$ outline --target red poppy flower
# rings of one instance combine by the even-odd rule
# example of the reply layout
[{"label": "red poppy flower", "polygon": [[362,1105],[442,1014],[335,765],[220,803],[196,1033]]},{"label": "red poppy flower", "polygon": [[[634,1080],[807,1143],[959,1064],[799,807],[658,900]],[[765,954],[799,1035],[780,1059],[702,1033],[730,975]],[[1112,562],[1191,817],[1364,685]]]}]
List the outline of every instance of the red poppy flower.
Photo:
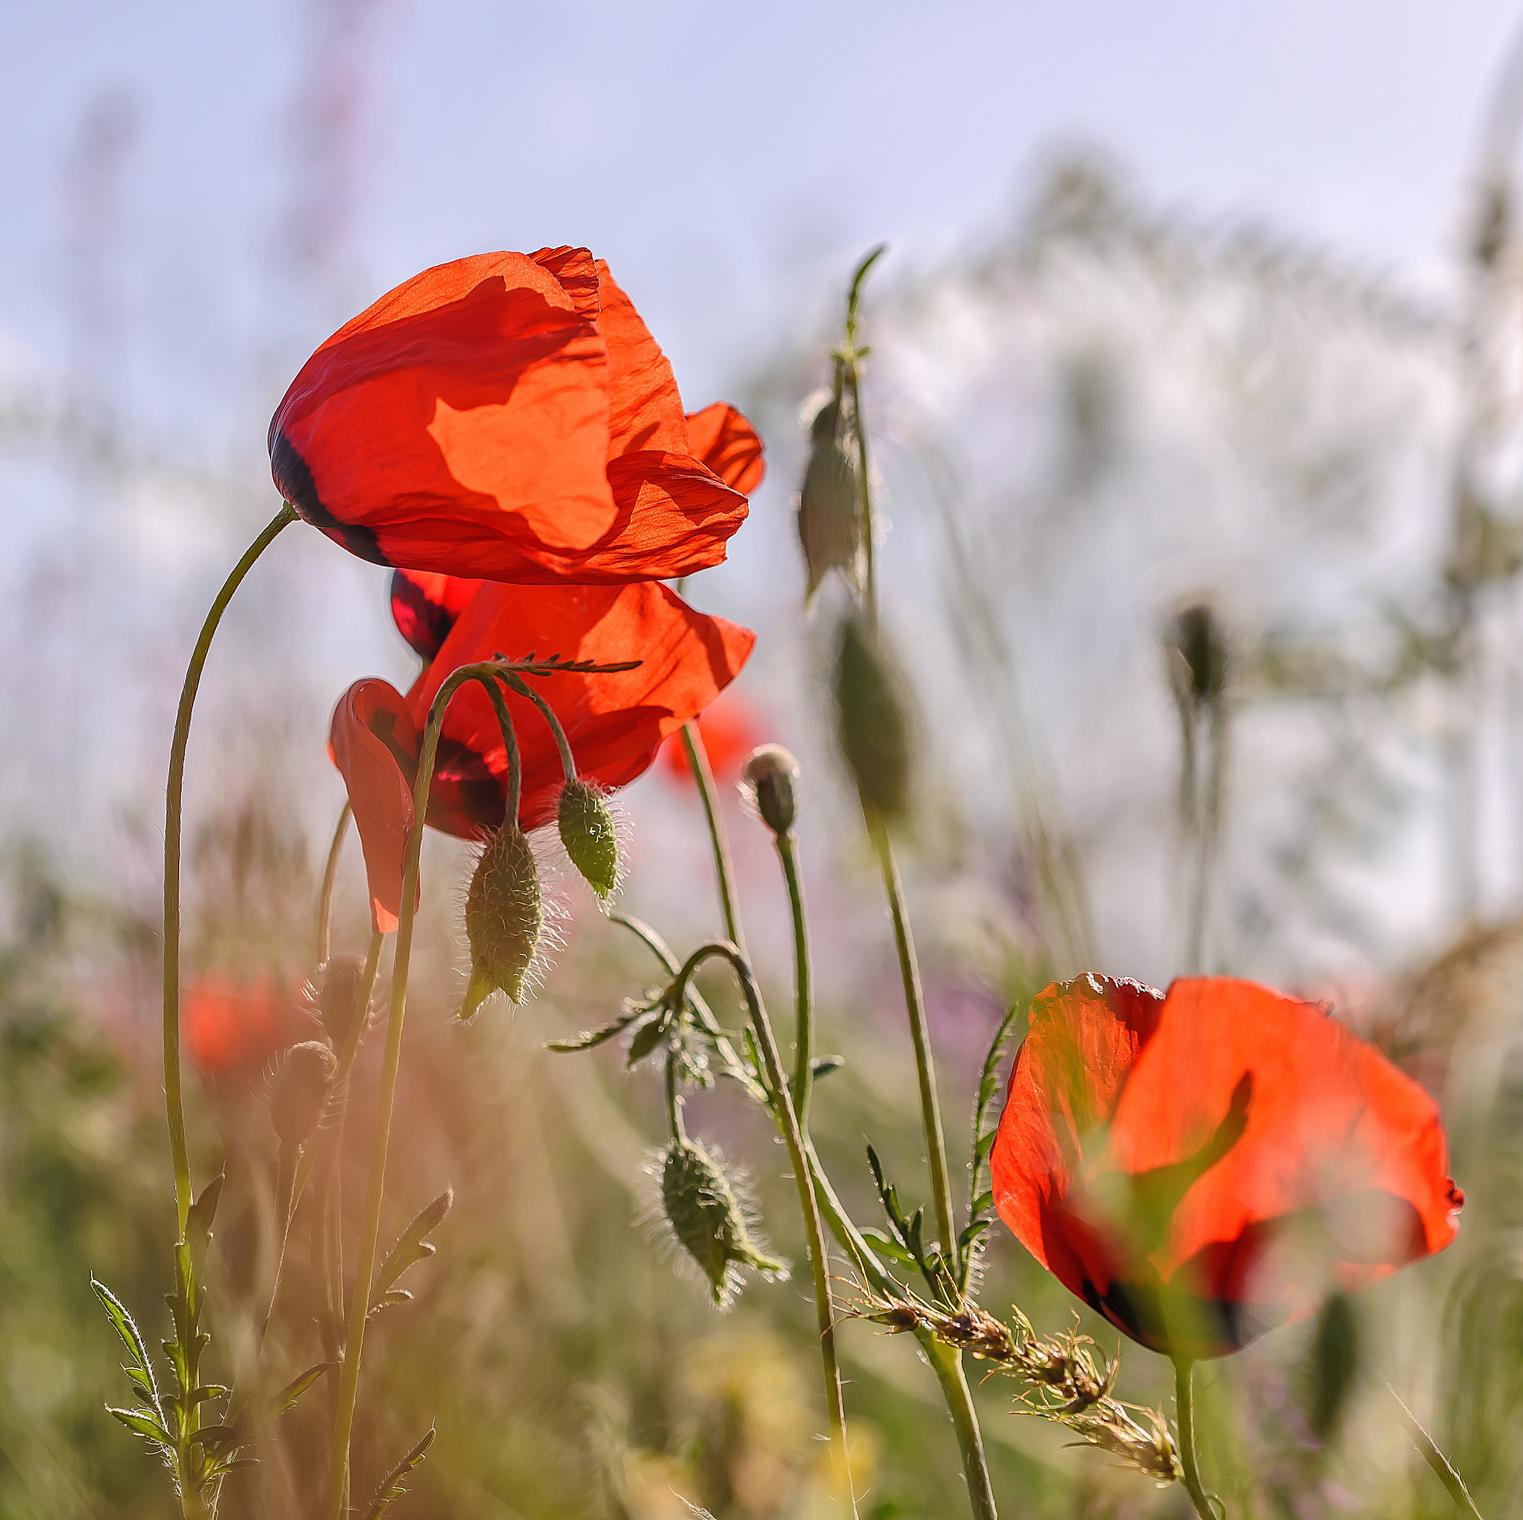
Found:
[{"label": "red poppy flower", "polygon": [[[394,621],[405,639],[425,661],[434,658],[459,616],[485,581],[398,568],[392,577],[391,604]],[[736,409],[721,401],[686,417],[693,454],[725,484],[747,496],[758,487],[766,471],[762,441],[746,418]]]},{"label": "red poppy flower", "polygon": [[429,269],[388,293],[329,338],[303,366],[276,411],[268,434],[273,476],[282,495],[302,516],[360,557],[402,568],[519,583],[612,583],[676,577],[718,564],[747,511],[745,496],[703,463],[704,452],[734,463],[737,479],[760,469],[743,418],[711,407],[688,424],[669,364],[624,292],[585,248],[481,254]]},{"label": "red poppy flower", "polygon": [[[364,851],[377,929],[394,928],[400,904],[402,852],[411,822],[411,789],[429,707],[443,681],[457,668],[501,653],[513,658],[536,654],[606,664],[638,659],[635,669],[609,674],[557,674],[532,680],[563,724],[581,777],[607,788],[621,787],[648,768],[666,736],[701,712],[737,674],[755,642],[750,630],[697,612],[664,586],[648,582],[623,587],[483,585],[458,615],[436,656],[405,697],[382,681],[361,681],[344,695],[334,713],[329,750],[345,777]],[[443,726],[431,791],[427,823],[459,837],[476,838],[503,823],[507,761],[497,717],[486,693],[473,683],[454,695]],[[507,696],[522,754],[521,826],[530,830],[552,817],[564,778],[559,754],[544,718],[527,699]]]},{"label": "red poppy flower", "polygon": [[[710,767],[716,778],[728,780],[738,778],[746,757],[764,741],[751,707],[732,691],[727,697],[704,712],[696,722]],[[668,774],[679,781],[692,785],[692,772],[680,734],[674,736],[661,748],[662,765]]]},{"label": "red poppy flower", "polygon": [[242,981],[219,974],[186,984],[181,1003],[183,1040],[189,1060],[207,1078],[214,1081],[261,1074],[282,1050],[302,1037],[308,1025],[294,1003],[273,977]]},{"label": "red poppy flower", "polygon": [[1446,1143],[1435,1104],[1418,1085],[1335,1021],[1325,1009],[1244,981],[1216,977],[1176,981],[1166,995],[1132,982],[1090,976],[1048,987],[1032,1004],[1028,1035],[1017,1059],[992,1158],[995,1204],[1001,1216],[1037,1260],[1120,1329],[1149,1347],[1188,1357],[1225,1354],[1272,1327],[1312,1314],[1327,1286],[1359,1287],[1449,1244],[1463,1199],[1446,1173]]}]

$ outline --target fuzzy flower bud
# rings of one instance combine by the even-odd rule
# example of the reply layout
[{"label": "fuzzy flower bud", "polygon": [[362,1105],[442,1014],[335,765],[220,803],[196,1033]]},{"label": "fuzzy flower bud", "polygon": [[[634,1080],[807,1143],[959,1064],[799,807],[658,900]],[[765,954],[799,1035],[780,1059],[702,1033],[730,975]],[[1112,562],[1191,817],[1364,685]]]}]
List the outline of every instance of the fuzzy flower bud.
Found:
[{"label": "fuzzy flower bud", "polygon": [[308,1140],[321,1122],[337,1062],[332,1050],[322,1041],[312,1040],[293,1045],[285,1054],[271,1090],[270,1111],[273,1126],[283,1147],[298,1147]]},{"label": "fuzzy flower bud", "polygon": [[860,613],[846,616],[840,628],[833,682],[839,746],[856,786],[865,813],[871,818],[890,822],[908,811],[912,767],[911,726],[902,693],[902,683],[878,636]]},{"label": "fuzzy flower bud", "polygon": [[706,1278],[716,1307],[727,1307],[740,1287],[741,1269],[748,1267],[770,1276],[786,1276],[787,1264],[764,1254],[753,1237],[744,1208],[721,1167],[707,1149],[699,1143],[685,1138],[672,1140],[663,1157],[660,1180],[662,1209],[676,1240]]},{"label": "fuzzy flower bud", "polygon": [[309,994],[309,1002],[316,1012],[330,1043],[336,1051],[343,1049],[351,1036],[357,1013],[363,1025],[368,1025],[372,1011],[368,1001],[363,1009],[356,1009],[364,967],[363,958],[353,953],[342,952],[329,957],[319,970]]},{"label": "fuzzy flower bud", "polygon": [[811,423],[811,449],[798,499],[797,524],[806,564],[806,607],[829,571],[838,569],[852,581],[857,579],[862,535],[856,460],[843,444],[843,408],[832,399],[822,406]]},{"label": "fuzzy flower bud", "polygon": [[491,837],[480,857],[468,891],[464,917],[471,958],[471,975],[460,1012],[461,1019],[469,1019],[488,996],[502,990],[515,1004],[521,1001],[544,926],[544,907],[536,861],[527,837],[516,824],[506,824]]},{"label": "fuzzy flower bud", "polygon": [[781,746],[769,744],[755,749],[744,763],[742,774],[743,792],[765,824],[780,839],[793,831],[797,809],[796,791],[800,773],[798,762],[790,752]]},{"label": "fuzzy flower bud", "polygon": [[558,831],[563,846],[574,867],[602,901],[607,901],[617,886],[620,874],[619,848],[613,811],[602,792],[580,779],[567,782],[560,796],[557,812]]}]

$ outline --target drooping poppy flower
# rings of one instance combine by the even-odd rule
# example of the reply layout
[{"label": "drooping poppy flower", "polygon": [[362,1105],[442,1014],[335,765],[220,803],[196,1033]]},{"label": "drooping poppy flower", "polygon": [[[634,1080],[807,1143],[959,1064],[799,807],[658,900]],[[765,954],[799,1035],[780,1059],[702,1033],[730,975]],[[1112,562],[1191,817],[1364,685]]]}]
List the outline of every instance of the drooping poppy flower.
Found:
[{"label": "drooping poppy flower", "polygon": [[[383,681],[359,681],[342,697],[334,714],[329,748],[346,781],[365,855],[377,929],[394,928],[400,904],[402,851],[412,822],[411,791],[430,705],[444,680],[459,667],[502,654],[514,659],[533,654],[606,664],[639,661],[633,669],[609,674],[557,674],[531,679],[566,731],[580,777],[607,789],[622,786],[648,769],[665,737],[706,708],[740,670],[755,641],[750,630],[698,612],[664,586],[648,582],[623,587],[482,585],[457,618],[434,658],[405,697]],[[473,683],[454,695],[443,725],[430,794],[427,824],[460,837],[477,838],[504,823],[507,755],[497,717],[486,692]],[[523,760],[519,825],[530,830],[552,818],[564,779],[560,757],[545,719],[526,698],[507,696]]]},{"label": "drooping poppy flower", "polygon": [[1328,1287],[1359,1288],[1451,1243],[1462,1198],[1447,1174],[1446,1144],[1436,1105],[1421,1088],[1317,1006],[1227,977],[1180,980],[1163,994],[1134,982],[1089,976],[1049,987],[1035,999],[992,1154],[993,1188],[998,1213],[1037,1260],[1126,1334],[1155,1349],[1188,1358],[1232,1352],[1265,1330],[1312,1314]]},{"label": "drooping poppy flower", "polygon": [[[434,658],[455,622],[485,581],[458,576],[399,569],[392,574],[391,609],[395,623],[405,639],[426,662]],[[746,418],[737,409],[721,401],[686,417],[692,450],[701,463],[732,489],[748,496],[760,485],[766,471],[762,441]]]},{"label": "drooping poppy flower", "polygon": [[214,975],[187,983],[181,999],[181,1022],[185,1049],[193,1066],[207,1079],[214,1082],[260,1077],[282,1051],[311,1031],[297,1005],[272,976],[243,980],[226,975]]},{"label": "drooping poppy flower", "polygon": [[303,366],[275,412],[269,434],[272,474],[282,496],[307,520],[363,559],[419,571],[530,584],[564,581],[603,584],[676,577],[718,564],[747,511],[745,496],[703,463],[701,450],[752,468],[743,419],[707,409],[690,429],[669,364],[624,292],[585,248],[475,255],[427,270],[388,293],[329,338]]}]

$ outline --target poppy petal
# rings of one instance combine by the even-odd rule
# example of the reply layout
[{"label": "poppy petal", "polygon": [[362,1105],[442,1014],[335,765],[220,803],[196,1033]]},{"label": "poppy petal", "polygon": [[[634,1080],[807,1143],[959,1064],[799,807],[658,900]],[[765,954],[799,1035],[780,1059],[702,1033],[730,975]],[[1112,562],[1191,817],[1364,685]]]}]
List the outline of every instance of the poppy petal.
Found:
[{"label": "poppy petal", "polygon": [[687,417],[690,452],[726,484],[736,491],[749,496],[760,486],[765,474],[764,446],[760,437],[745,416],[727,403],[717,402]]},{"label": "poppy petal", "polygon": [[426,661],[435,656],[458,617],[483,582],[475,580],[433,573],[396,570],[391,579],[390,603],[393,619],[399,631],[413,649]]},{"label": "poppy petal", "polygon": [[401,694],[384,681],[369,679],[357,682],[346,691],[335,708],[330,729],[329,753],[344,778],[361,843],[371,900],[373,925],[378,933],[396,930],[402,901],[404,858],[413,820],[411,768],[416,765],[419,731]]},{"label": "poppy petal", "polygon": [[[703,710],[736,675],[751,651],[755,636],[747,629],[696,611],[664,586],[648,582],[625,586],[483,587],[456,623],[439,654],[406,697],[415,724],[421,723],[440,685],[454,668],[499,653],[612,663],[639,661],[631,671],[594,675],[565,674],[533,679],[565,728],[581,776],[607,788],[625,785],[650,766],[664,738]],[[500,824],[507,761],[495,713],[485,694],[473,686],[454,696],[444,722],[441,754],[453,756],[455,770],[430,800],[429,824],[466,838]],[[550,817],[563,779],[559,755],[543,717],[525,699],[508,695],[523,760],[520,823],[527,829]]]},{"label": "poppy petal", "polygon": [[691,452],[685,414],[670,363],[605,262],[598,260],[597,269],[601,309],[598,326],[607,344],[609,375],[608,459],[636,451]]}]

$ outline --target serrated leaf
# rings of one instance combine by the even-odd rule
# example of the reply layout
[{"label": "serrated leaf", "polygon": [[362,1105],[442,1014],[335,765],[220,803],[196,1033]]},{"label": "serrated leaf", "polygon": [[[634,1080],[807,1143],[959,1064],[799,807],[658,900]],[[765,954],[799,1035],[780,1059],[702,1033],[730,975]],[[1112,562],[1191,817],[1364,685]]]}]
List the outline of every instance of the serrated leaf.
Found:
[{"label": "serrated leaf", "polygon": [[167,1432],[151,1410],[131,1410],[108,1406],[107,1412],[134,1434],[160,1447],[171,1448],[173,1444]]},{"label": "serrated leaf", "polygon": [[272,1416],[279,1415],[287,1411],[318,1381],[327,1373],[340,1365],[335,1361],[325,1361],[313,1365],[282,1387],[270,1400],[269,1411]]},{"label": "serrated leaf", "polygon": [[416,1214],[404,1229],[383,1261],[373,1281],[371,1296],[373,1302],[378,1301],[410,1267],[433,1256],[437,1249],[425,1238],[443,1222],[453,1204],[453,1189],[446,1189]]},{"label": "serrated leaf", "polygon": [[569,1040],[551,1042],[545,1047],[550,1051],[558,1053],[574,1053],[594,1048],[616,1037],[638,1020],[647,1015],[648,1009],[635,1008],[625,1012],[600,1028],[585,1031]]},{"label": "serrated leaf", "polygon": [[[995,1031],[981,1068],[972,1120],[972,1138],[969,1168],[969,1213],[962,1237],[976,1247],[983,1233],[968,1234],[981,1222],[988,1224],[994,1201],[990,1185],[989,1164],[998,1131],[997,1123],[991,1121],[1000,1086],[1000,1075],[1007,1052],[1017,1032],[1025,1023],[1024,1005],[1014,1004],[1005,1014]],[[977,1249],[964,1250],[958,1287],[966,1294],[976,1262]]]},{"label": "serrated leaf", "polygon": [[386,1476],[366,1513],[366,1520],[380,1520],[393,1503],[406,1493],[406,1479],[422,1462],[436,1437],[436,1432],[432,1427]]},{"label": "serrated leaf", "polygon": [[145,1392],[157,1410],[159,1397],[147,1346],[129,1311],[110,1289],[92,1276],[91,1286],[132,1359],[131,1367],[125,1369],[136,1387]]}]

